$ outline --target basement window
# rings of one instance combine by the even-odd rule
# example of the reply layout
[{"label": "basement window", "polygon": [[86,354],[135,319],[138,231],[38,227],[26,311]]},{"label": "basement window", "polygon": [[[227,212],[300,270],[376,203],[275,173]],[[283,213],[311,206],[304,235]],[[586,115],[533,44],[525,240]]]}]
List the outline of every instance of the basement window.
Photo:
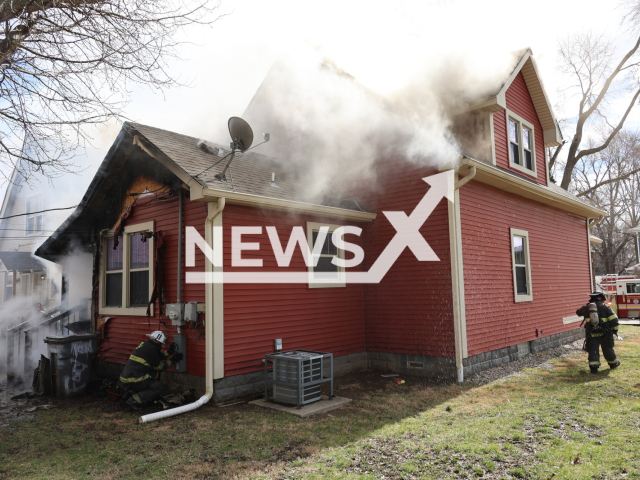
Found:
[{"label": "basement window", "polygon": [[507,126],[509,145],[509,165],[513,168],[532,176],[537,176],[535,157],[535,144],[534,129],[533,125],[512,112],[507,112],[508,118]]},{"label": "basement window", "polygon": [[[333,258],[344,258],[344,251],[337,248],[332,241],[332,233],[341,226],[307,222],[307,237],[310,251],[314,253],[314,250],[318,252],[313,258],[315,261],[315,266],[308,267],[309,275],[309,288],[320,288],[345,287],[344,268],[340,267],[333,263]],[[327,232],[321,247],[315,247],[322,237],[321,232],[322,227],[328,228]]]},{"label": "basement window", "polygon": [[41,234],[43,230],[43,212],[42,214],[44,199],[44,195],[41,193],[40,193],[27,197],[26,206],[26,216],[25,233],[28,237],[30,235]]},{"label": "basement window", "polygon": [[513,274],[514,292],[514,302],[533,301],[531,281],[531,273],[529,247],[529,235],[527,231],[515,229],[510,229],[511,237],[511,250]]},{"label": "basement window", "polygon": [[146,315],[146,309],[151,295],[153,274],[153,238],[145,238],[144,232],[153,232],[154,226],[152,221],[142,224],[126,226],[123,235],[118,238],[117,247],[113,234],[107,236],[103,242],[103,251],[101,269],[100,302],[100,314]]}]

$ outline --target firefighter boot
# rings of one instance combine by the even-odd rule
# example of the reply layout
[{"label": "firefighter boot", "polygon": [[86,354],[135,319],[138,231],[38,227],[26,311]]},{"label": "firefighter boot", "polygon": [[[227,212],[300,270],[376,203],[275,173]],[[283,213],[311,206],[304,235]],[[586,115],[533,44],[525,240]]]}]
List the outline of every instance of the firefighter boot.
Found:
[{"label": "firefighter boot", "polygon": [[598,367],[590,367],[590,370],[591,374],[597,374],[598,372]]},{"label": "firefighter boot", "polygon": [[133,397],[130,397],[126,402],[127,405],[131,407],[134,411],[138,411],[143,410],[143,406],[138,403]]},{"label": "firefighter boot", "polygon": [[609,366],[611,370],[615,369],[620,366],[620,363],[622,363],[618,360],[617,359],[615,364],[610,364]]}]

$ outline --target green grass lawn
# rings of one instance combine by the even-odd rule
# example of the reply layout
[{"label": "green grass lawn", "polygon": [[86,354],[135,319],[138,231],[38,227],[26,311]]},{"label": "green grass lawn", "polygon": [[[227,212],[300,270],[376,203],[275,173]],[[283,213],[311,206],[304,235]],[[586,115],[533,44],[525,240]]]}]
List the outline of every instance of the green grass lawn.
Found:
[{"label": "green grass lawn", "polygon": [[526,369],[523,374],[480,387],[471,384],[430,385],[409,379],[400,386],[374,372],[337,380],[337,394],[355,399],[348,407],[321,416],[303,419],[246,405],[223,407],[206,406],[196,412],[145,425],[137,424],[137,415],[101,398],[61,402],[57,409],[38,412],[34,418],[18,421],[0,430],[0,478],[305,478],[531,478],[535,479],[640,478],[640,327],[624,327],[616,349],[623,363],[620,369],[611,372],[605,367],[598,376],[589,375],[584,352],[555,361],[553,369]]}]

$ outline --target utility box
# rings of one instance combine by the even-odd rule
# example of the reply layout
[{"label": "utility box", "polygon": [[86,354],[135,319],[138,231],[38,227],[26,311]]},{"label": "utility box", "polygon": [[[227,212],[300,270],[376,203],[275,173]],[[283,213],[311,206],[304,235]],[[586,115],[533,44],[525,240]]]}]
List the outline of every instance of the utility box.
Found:
[{"label": "utility box", "polygon": [[175,371],[178,372],[183,373],[186,371],[187,355],[187,347],[186,336],[182,334],[176,334],[173,338],[174,343],[176,343],[177,347],[177,352],[183,354],[183,359],[175,365]]},{"label": "utility box", "polygon": [[58,398],[71,398],[83,395],[85,393],[87,382],[91,379],[93,360],[93,354],[97,352],[99,333],[91,333],[78,335],[46,337],[43,341],[47,344],[50,362],[52,393]]},{"label": "utility box", "polygon": [[189,302],[184,305],[184,322],[197,322],[198,318],[198,302]]},{"label": "utility box", "polygon": [[184,303],[173,303],[171,304],[166,304],[165,308],[166,316],[170,319],[173,326],[185,326],[184,315]]},{"label": "utility box", "polygon": [[[265,355],[265,400],[269,400],[269,387],[273,386],[273,394],[271,399],[276,402],[296,405],[299,409],[306,404],[321,400],[322,383],[330,382],[330,393],[329,398],[333,399],[333,354],[314,351],[296,350],[292,351]],[[325,373],[323,358],[329,358],[329,372]],[[273,368],[272,379],[268,374],[268,366],[270,362]]]}]

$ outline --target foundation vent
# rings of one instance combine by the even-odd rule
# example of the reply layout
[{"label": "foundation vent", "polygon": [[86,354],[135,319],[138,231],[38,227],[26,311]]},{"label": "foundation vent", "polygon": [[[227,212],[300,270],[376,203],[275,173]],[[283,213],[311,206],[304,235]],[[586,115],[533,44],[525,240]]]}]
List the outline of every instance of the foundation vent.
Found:
[{"label": "foundation vent", "polygon": [[407,368],[412,369],[424,369],[424,364],[423,362],[407,361]]}]

